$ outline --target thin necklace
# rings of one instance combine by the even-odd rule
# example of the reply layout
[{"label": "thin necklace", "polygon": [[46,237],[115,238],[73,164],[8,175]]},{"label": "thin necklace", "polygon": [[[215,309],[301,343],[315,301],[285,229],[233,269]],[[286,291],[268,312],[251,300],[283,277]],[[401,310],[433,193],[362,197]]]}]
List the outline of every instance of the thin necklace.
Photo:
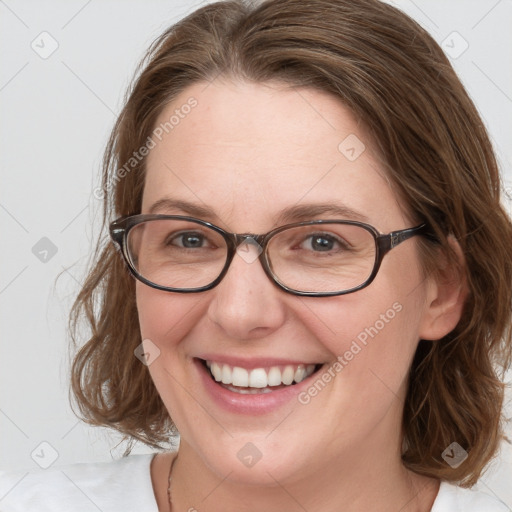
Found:
[{"label": "thin necklace", "polygon": [[173,460],[170,466],[168,478],[168,486],[167,493],[168,497],[169,511],[172,512],[171,490],[171,476],[173,467],[175,462],[177,458],[177,454],[173,459]]}]

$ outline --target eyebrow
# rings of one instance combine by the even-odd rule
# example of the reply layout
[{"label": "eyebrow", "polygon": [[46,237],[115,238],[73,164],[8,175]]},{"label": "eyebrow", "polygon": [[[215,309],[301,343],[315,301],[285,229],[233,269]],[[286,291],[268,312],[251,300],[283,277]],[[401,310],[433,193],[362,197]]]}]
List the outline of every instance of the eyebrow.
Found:
[{"label": "eyebrow", "polygon": [[[279,213],[276,219],[276,225],[311,220],[320,216],[325,215],[333,216],[342,219],[354,220],[369,223],[368,217],[361,213],[343,204],[329,202],[331,203],[318,203],[298,204],[286,208]],[[162,213],[172,211],[177,211],[183,214],[202,219],[219,219],[218,215],[209,207],[186,201],[166,197],[155,202],[149,209],[149,213]]]},{"label": "eyebrow", "polygon": [[169,198],[162,198],[154,203],[149,210],[149,214],[167,212],[170,210],[176,210],[191,216],[199,218],[207,217],[208,218],[218,218],[214,211],[208,207],[186,201]]},{"label": "eyebrow", "polygon": [[354,220],[362,222],[369,222],[368,217],[361,213],[340,203],[310,203],[291,206],[281,211],[277,219],[278,223],[286,223],[306,221],[324,215],[334,216],[340,219],[347,220]]}]

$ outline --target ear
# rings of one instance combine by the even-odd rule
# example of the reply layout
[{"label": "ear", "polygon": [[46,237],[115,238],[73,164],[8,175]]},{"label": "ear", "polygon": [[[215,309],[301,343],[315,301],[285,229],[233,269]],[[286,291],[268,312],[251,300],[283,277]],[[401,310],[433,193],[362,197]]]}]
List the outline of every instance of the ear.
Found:
[{"label": "ear", "polygon": [[419,339],[432,340],[441,339],[455,328],[461,318],[468,291],[464,270],[465,266],[465,259],[461,247],[455,238],[450,234],[448,241],[457,258],[459,265],[449,261],[445,253],[441,253],[437,269],[428,279],[425,309],[420,326]]}]

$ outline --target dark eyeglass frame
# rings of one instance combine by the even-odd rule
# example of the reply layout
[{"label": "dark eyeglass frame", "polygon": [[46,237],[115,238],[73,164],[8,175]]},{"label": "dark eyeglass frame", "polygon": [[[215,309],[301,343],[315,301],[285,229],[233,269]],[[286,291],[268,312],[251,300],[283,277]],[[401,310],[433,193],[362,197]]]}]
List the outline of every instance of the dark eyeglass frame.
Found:
[{"label": "dark eyeglass frame", "polygon": [[[147,214],[140,214],[118,218],[111,223],[109,227],[110,236],[120,251],[130,271],[138,280],[151,287],[163,291],[183,293],[195,293],[210,290],[219,284],[227,272],[239,245],[250,238],[255,241],[261,246],[262,251],[258,257],[265,272],[271,281],[281,289],[294,295],[302,296],[323,297],[343,295],[352,293],[368,286],[375,278],[385,255],[394,248],[403,242],[417,235],[429,236],[431,232],[426,223],[413,227],[382,234],[371,225],[356,221],[348,220],[318,220],[306,221],[288,224],[276,228],[265,234],[256,234],[246,233],[242,234],[230,233],[215,225],[206,221],[192,217],[177,215]],[[267,247],[270,240],[279,233],[290,228],[311,225],[321,225],[324,224],[341,224],[361,227],[370,233],[374,238],[376,251],[375,261],[372,271],[369,276],[361,285],[347,290],[331,292],[306,292],[292,289],[282,284],[272,272],[267,254]],[[220,234],[226,242],[227,248],[226,262],[218,277],[208,285],[198,288],[179,288],[165,287],[149,281],[138,273],[129,255],[126,242],[130,230],[140,223],[155,220],[164,220],[169,219],[188,221],[210,228]]]}]

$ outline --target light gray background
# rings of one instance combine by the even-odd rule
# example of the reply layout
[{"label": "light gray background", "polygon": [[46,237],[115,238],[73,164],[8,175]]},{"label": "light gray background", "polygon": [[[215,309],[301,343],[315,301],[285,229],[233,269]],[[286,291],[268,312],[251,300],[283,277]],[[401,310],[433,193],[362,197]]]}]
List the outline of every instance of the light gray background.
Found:
[{"label": "light gray background", "polygon": [[[2,333],[0,367],[0,469],[38,468],[37,463],[58,465],[76,462],[109,460],[122,454],[118,436],[80,423],[71,412],[68,401],[68,336],[66,330],[67,314],[83,276],[99,222],[100,203],[91,193],[99,183],[100,162],[105,143],[136,65],[150,42],[169,25],[202,4],[175,0],[139,2],[103,0],[43,1],[0,0],[0,43],[2,50],[0,73],[1,133],[0,169],[2,184],[0,191],[1,254],[0,267],[0,324]],[[399,0],[391,2],[419,21],[452,56],[452,62],[474,100],[492,136],[505,179],[504,187],[512,192],[512,0],[459,0],[455,1]],[[502,453],[479,485],[512,506],[512,448],[504,443]],[[39,52],[50,51],[54,39],[59,47],[46,59],[31,48],[32,41]],[[49,242],[39,242],[44,236],[50,240],[58,252],[45,254]],[[512,416],[512,395],[508,392],[507,412]],[[150,453],[150,449],[139,445],[134,453]],[[510,212],[512,202],[504,198]],[[46,30],[51,36],[39,35]]]}]

